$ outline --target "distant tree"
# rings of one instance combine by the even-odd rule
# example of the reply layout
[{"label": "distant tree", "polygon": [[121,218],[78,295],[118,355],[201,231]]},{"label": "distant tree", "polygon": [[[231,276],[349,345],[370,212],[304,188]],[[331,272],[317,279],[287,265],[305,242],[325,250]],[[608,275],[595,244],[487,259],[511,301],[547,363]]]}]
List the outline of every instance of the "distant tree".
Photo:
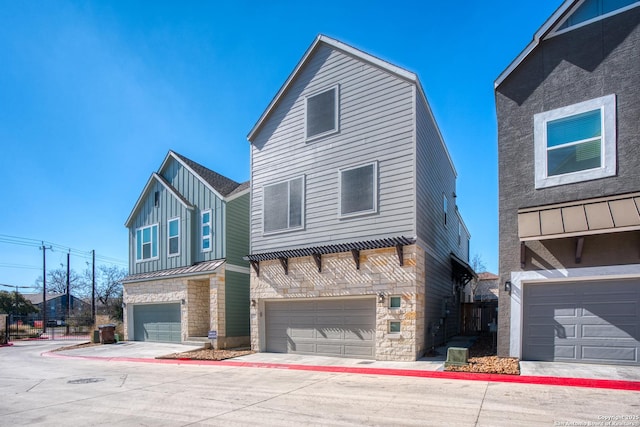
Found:
[{"label": "distant tree", "polygon": [[[123,294],[122,280],[127,274],[127,270],[116,266],[111,266],[101,265],[96,268],[96,298],[97,302],[101,303],[108,314],[113,318],[119,320],[123,320],[122,307],[122,292]],[[88,284],[89,296],[91,293],[92,270],[86,269],[84,279]]]},{"label": "distant tree", "polygon": [[[482,258],[479,254],[475,254],[471,260],[470,265],[477,274],[486,271],[486,266]],[[470,284],[472,300],[475,301],[475,296],[477,289],[479,285],[479,277],[476,277],[471,280]]]},{"label": "distant tree", "polygon": [[28,300],[21,294],[16,292],[8,292],[2,290],[0,293],[0,312],[7,314],[13,314],[26,315],[30,313],[37,313],[39,310]]},{"label": "distant tree", "polygon": [[[47,278],[46,289],[48,294],[66,294],[67,290],[67,270],[65,266],[61,264],[61,267],[56,269],[51,269],[47,271]],[[86,280],[72,269],[71,269],[69,274],[70,278],[70,293],[77,297],[87,297],[87,285]],[[43,282],[42,275],[36,279],[36,285],[39,289],[43,289]]]}]

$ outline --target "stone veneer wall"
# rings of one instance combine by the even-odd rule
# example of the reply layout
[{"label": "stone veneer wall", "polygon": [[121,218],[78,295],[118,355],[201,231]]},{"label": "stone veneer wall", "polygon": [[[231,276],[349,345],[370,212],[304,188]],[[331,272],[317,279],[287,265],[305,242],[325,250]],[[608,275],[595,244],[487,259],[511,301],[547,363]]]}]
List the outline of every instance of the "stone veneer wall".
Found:
[{"label": "stone veneer wall", "polygon": [[210,319],[210,313],[209,296],[210,292],[209,280],[189,280],[187,286],[187,297],[186,304],[188,312],[188,337],[206,337],[209,329]]},{"label": "stone veneer wall", "polygon": [[[155,280],[146,282],[128,283],[123,286],[123,301],[127,306],[124,312],[124,330],[125,340],[133,339],[133,331],[129,331],[129,315],[133,316],[133,305],[138,304],[181,302],[181,300],[187,298],[187,279],[167,279],[165,280]],[[185,327],[188,323],[188,314],[186,304],[181,306],[181,317],[182,327],[181,335],[183,342],[187,336],[187,331]]]},{"label": "stone veneer wall", "polygon": [[213,348],[218,349],[222,349],[226,348],[226,338],[225,309],[225,269],[211,276],[209,282],[210,293],[209,298],[210,298],[209,303],[211,313],[210,320],[210,330],[217,331],[218,340],[213,340]]},{"label": "stone veneer wall", "polygon": [[[176,278],[134,283],[128,283],[123,286],[123,301],[127,306],[123,313],[124,335],[125,340],[133,339],[133,330],[129,331],[129,316],[133,314],[133,306],[137,304],[178,303],[185,299],[185,304],[181,304],[181,341],[186,341],[189,336],[207,336],[209,326],[216,331],[215,324],[218,311],[216,300],[219,284],[224,288],[224,272],[219,272],[206,277],[198,279],[188,278]],[[224,310],[224,295],[222,301],[222,310]]]},{"label": "stone veneer wall", "polygon": [[[256,276],[255,271],[251,269],[251,298],[259,303],[251,308],[251,347],[257,351],[264,351],[266,344],[264,340],[264,320],[265,299],[342,297],[385,294],[385,302],[376,304],[376,360],[412,361],[422,356],[425,350],[424,275],[424,251],[416,245],[404,246],[404,266],[400,266],[395,248],[360,251],[360,270],[357,270],[351,253],[341,253],[322,256],[322,270],[320,274],[312,257],[289,258],[289,274],[285,275],[280,260],[264,261],[260,263],[260,277]],[[400,335],[387,333],[391,319],[401,321],[401,331]],[[388,308],[390,296],[402,296],[402,303],[399,309]]]}]

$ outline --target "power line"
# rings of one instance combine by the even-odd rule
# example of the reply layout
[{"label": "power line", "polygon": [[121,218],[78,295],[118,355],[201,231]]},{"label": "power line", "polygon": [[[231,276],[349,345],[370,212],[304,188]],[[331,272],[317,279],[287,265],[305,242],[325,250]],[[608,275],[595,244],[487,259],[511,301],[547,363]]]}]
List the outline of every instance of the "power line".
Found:
[{"label": "power line", "polygon": [[[50,247],[55,252],[66,252],[83,259],[88,260],[92,260],[92,251],[84,251],[48,241],[38,240],[27,238],[0,234],[0,243],[5,243],[15,245],[40,248],[41,246],[46,245]],[[103,255],[95,254],[95,258],[105,264],[117,265],[126,267],[128,266],[128,262],[124,260]],[[40,269],[35,267],[34,267],[34,269]]]}]

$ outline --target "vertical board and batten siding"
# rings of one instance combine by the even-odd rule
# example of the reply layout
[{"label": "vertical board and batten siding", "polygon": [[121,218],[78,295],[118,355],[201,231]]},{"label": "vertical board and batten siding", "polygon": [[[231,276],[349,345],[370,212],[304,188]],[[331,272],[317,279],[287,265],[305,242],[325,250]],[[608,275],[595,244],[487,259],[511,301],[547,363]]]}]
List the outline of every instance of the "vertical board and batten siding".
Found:
[{"label": "vertical board and batten siding", "polygon": [[[174,159],[171,159],[161,172],[162,176],[188,200],[195,206],[193,213],[193,256],[192,263],[224,258],[225,254],[224,226],[225,210],[225,203],[203,183],[200,179],[195,176]],[[202,252],[200,248],[201,231],[200,224],[202,212],[209,210],[212,209],[212,225],[213,233],[212,238],[211,251],[207,252]]]},{"label": "vertical board and batten siding", "polygon": [[246,267],[250,264],[242,258],[250,253],[249,244],[250,204],[250,194],[248,193],[226,202],[226,231],[225,236],[227,240],[226,245],[226,260],[228,264]]},{"label": "vertical board and batten siding", "polygon": [[[129,229],[129,246],[130,260],[129,271],[133,274],[144,273],[190,265],[193,261],[191,257],[191,251],[193,212],[187,208],[178,200],[159,182],[154,181],[145,199]],[[136,229],[148,226],[158,224],[158,257],[152,260],[136,262]],[[168,251],[167,220],[180,217],[180,256],[167,257]],[[155,191],[159,192],[159,206],[155,207]]]},{"label": "vertical board and batten siding", "polygon": [[[320,46],[298,75],[253,140],[251,145],[252,167],[251,252],[270,251],[280,248],[308,246],[399,235],[415,236],[413,177],[414,170],[413,117],[413,84],[327,46]],[[305,192],[304,229],[263,236],[263,186],[297,177],[305,176]],[[373,162],[378,161],[378,213],[346,219],[339,219],[339,169]],[[339,132],[309,142],[305,141],[305,96],[330,88],[339,84]]]},{"label": "vertical board and batten siding", "polygon": [[225,291],[226,337],[233,337],[250,336],[250,278],[249,274],[226,270],[225,275]]},{"label": "vertical board and batten siding", "polygon": [[[452,298],[451,262],[449,253],[453,252],[463,260],[467,260],[466,245],[458,245],[458,229],[459,221],[456,209],[456,201],[454,197],[456,177],[435,123],[422,96],[418,95],[416,99],[416,142],[417,168],[416,179],[417,205],[417,234],[422,243],[427,245],[425,259],[425,286],[426,302],[425,329],[430,342],[430,328],[438,324],[443,314],[443,305],[446,297]],[[445,334],[450,335],[457,333],[457,313],[453,304],[449,304],[450,312],[444,325],[440,329],[435,340],[442,341]],[[444,223],[443,194],[448,198],[447,224]]]}]

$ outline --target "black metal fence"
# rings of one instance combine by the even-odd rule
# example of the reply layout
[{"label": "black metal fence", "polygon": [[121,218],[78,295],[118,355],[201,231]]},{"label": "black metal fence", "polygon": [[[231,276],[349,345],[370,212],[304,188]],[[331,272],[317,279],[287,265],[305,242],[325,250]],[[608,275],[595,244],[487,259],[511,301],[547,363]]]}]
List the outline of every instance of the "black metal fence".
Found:
[{"label": "black metal fence", "polygon": [[89,340],[93,327],[93,323],[91,317],[79,316],[72,317],[62,320],[51,319],[46,321],[46,326],[44,323],[42,317],[9,315],[7,318],[7,333],[9,341],[28,340]]}]

